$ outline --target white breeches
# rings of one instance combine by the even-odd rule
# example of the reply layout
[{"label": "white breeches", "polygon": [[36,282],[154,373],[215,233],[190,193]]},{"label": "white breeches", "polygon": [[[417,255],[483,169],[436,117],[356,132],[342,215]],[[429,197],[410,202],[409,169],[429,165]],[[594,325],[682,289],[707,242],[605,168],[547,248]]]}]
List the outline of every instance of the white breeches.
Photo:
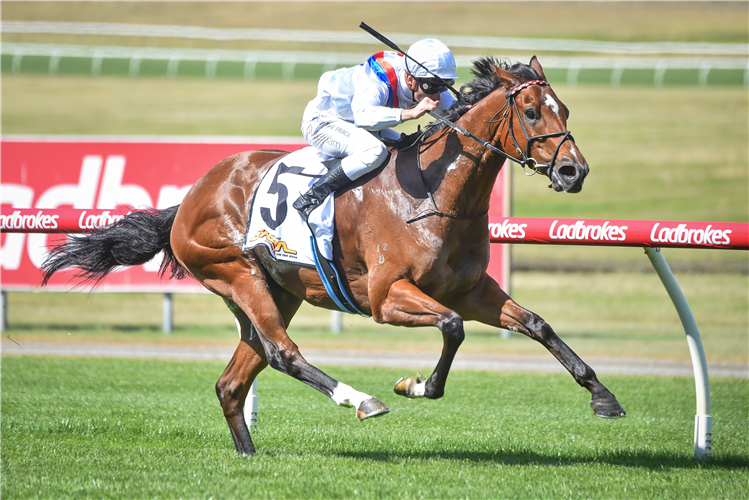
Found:
[{"label": "white breeches", "polygon": [[302,131],[305,140],[312,146],[331,157],[342,158],[341,167],[348,178],[354,180],[382,165],[388,154],[386,146],[381,142],[381,138],[388,138],[397,139],[400,135],[392,129],[386,129],[379,131],[369,131],[358,127],[352,123],[335,119],[319,118],[303,122]]}]

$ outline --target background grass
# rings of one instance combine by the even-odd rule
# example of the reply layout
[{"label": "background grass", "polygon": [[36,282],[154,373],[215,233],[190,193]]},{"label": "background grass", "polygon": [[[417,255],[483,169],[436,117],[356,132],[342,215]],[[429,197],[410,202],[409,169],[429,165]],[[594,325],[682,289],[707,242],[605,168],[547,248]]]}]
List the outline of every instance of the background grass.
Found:
[{"label": "background grass", "polygon": [[594,418],[587,404],[588,395],[567,376],[452,372],[445,397],[437,401],[408,400],[391,395],[390,386],[402,373],[393,370],[326,368],[333,376],[386,400],[392,412],[383,418],[358,423],[352,409],[336,408],[326,397],[287,377],[270,370],[261,374],[259,431],[253,436],[260,453],[252,459],[237,457],[215,398],[213,383],[223,369],[220,364],[114,360],[7,358],[3,360],[3,442],[1,492],[4,498],[209,498],[704,498],[747,498],[749,427],[747,423],[749,384],[746,380],[714,380],[714,453],[708,462],[694,463],[692,456],[693,381],[681,378],[607,377],[605,381],[629,412],[627,419],[610,421]]},{"label": "background grass", "polygon": [[[438,33],[464,35],[551,38],[641,42],[655,41],[746,43],[749,30],[745,21],[749,8],[742,2],[554,2],[536,2],[530,7],[522,1],[469,3],[463,2],[434,2],[427,7],[417,2],[397,4],[398,16],[379,2],[219,2],[96,2],[39,2],[3,1],[3,20],[103,22],[157,24],[236,28],[322,29],[336,31],[355,31],[362,20],[385,33]],[[221,43],[195,40],[187,43],[197,46],[236,48],[254,45],[275,49],[293,45],[291,41],[271,46],[269,42],[233,41]],[[80,36],[58,35],[55,39],[69,43],[80,43]],[[133,37],[118,37],[117,45],[144,43]],[[12,41],[38,41],[38,35],[14,35]],[[166,40],[147,40],[151,44],[183,44],[183,41]],[[377,47],[379,42],[373,40],[372,47]]]}]

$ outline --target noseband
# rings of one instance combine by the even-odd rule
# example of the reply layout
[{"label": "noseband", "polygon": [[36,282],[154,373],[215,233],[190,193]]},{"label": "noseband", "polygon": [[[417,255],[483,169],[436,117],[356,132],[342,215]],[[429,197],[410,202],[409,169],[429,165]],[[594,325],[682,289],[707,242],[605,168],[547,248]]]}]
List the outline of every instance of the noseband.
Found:
[{"label": "noseband", "polygon": [[[491,127],[491,123],[499,123],[503,120],[507,120],[507,124],[509,133],[516,151],[520,156],[520,161],[506,154],[504,156],[520,165],[526,175],[531,176],[537,174],[539,169],[546,169],[549,174],[553,168],[560,149],[563,143],[568,140],[574,140],[570,131],[563,132],[563,131],[544,134],[534,136],[530,136],[523,122],[515,97],[523,90],[533,85],[549,85],[547,81],[543,80],[532,80],[524,83],[516,87],[507,90],[505,104],[491,119],[486,121]],[[563,137],[557,146],[549,164],[540,164],[536,159],[531,156],[531,149],[533,141],[546,139],[553,137]],[[512,121],[511,105],[514,109],[522,130],[526,138],[526,149],[524,152],[520,147],[513,132]],[[503,116],[498,120],[494,119],[500,114]],[[530,173],[526,172],[526,167],[530,169]]]}]

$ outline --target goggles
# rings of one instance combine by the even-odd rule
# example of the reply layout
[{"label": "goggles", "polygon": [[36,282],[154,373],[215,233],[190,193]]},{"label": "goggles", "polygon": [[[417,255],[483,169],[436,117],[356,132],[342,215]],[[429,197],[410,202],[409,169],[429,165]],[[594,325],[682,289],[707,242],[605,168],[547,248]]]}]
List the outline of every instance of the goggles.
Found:
[{"label": "goggles", "polygon": [[424,93],[430,95],[442,92],[446,90],[448,85],[451,86],[454,84],[454,80],[418,79],[416,80],[419,87]]}]

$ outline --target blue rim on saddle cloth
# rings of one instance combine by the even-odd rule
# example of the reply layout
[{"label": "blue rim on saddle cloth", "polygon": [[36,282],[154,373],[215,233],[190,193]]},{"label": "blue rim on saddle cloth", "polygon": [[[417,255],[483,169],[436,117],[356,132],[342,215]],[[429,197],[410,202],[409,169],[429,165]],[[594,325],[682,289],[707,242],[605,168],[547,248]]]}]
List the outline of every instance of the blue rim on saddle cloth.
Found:
[{"label": "blue rim on saddle cloth", "polygon": [[342,311],[352,314],[358,314],[365,317],[371,317],[357,308],[354,302],[347,293],[335,264],[327,260],[321,255],[315,238],[311,235],[310,240],[314,255],[316,269],[328,294]]}]

